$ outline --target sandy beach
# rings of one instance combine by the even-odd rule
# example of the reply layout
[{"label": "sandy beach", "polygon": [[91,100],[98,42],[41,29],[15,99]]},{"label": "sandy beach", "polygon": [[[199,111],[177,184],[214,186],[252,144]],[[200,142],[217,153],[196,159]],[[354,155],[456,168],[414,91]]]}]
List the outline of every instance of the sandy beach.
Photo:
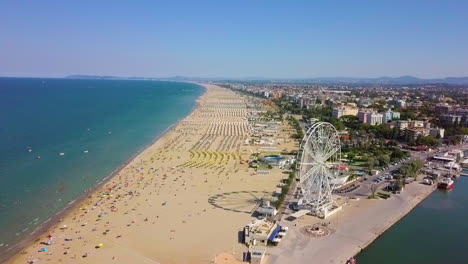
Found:
[{"label": "sandy beach", "polygon": [[73,208],[57,223],[13,257],[6,263],[211,263],[216,258],[216,263],[236,263],[230,254],[240,255],[245,249],[238,241],[238,231],[251,220],[251,213],[261,197],[271,195],[279,181],[284,177],[280,169],[273,169],[268,176],[255,174],[245,161],[252,151],[251,146],[243,144],[251,132],[247,119],[248,113],[246,98],[226,89],[211,85],[205,85],[206,91],[198,100],[193,112],[127,164],[106,183]]},{"label": "sandy beach", "polygon": [[[251,111],[250,100],[256,100],[217,86],[205,84],[206,92],[197,100],[197,107],[185,118],[126,164],[105,183],[71,209],[47,230],[5,263],[207,263],[230,264],[240,263],[241,256],[247,249],[239,240],[238,235],[242,228],[253,219],[252,214],[262,197],[270,197],[280,181],[286,177],[281,169],[275,168],[264,175],[248,168],[248,160],[251,153],[260,151],[264,147],[245,143],[252,138],[252,127],[248,120]],[[290,226],[287,238],[276,247],[267,248],[267,263],[302,263],[312,260],[316,263],[343,263],[364,248],[432,192],[434,188],[415,182],[408,185],[402,193],[385,200],[377,200],[340,198],[344,209],[325,220],[310,216],[306,216],[293,222],[282,218],[281,225]],[[298,148],[297,142],[289,139],[292,130],[284,122],[276,136],[278,140],[274,148],[291,151]],[[312,238],[303,232],[304,226],[328,222],[331,235],[320,238]]]}]

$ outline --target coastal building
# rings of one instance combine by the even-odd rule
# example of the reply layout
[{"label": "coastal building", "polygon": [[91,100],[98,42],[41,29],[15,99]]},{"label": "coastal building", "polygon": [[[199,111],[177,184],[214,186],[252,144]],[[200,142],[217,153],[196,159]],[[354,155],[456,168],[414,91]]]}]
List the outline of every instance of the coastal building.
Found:
[{"label": "coastal building", "polygon": [[335,118],[339,118],[345,114],[343,114],[344,112],[344,107],[342,106],[338,107],[334,107],[332,111],[332,117]]},{"label": "coastal building", "polygon": [[404,100],[397,100],[397,106],[401,108],[405,108],[406,106],[406,101]]},{"label": "coastal building", "polygon": [[357,101],[358,106],[365,107],[367,107],[373,104],[373,103],[372,99],[368,98],[359,98]]},{"label": "coastal building", "polygon": [[379,125],[383,123],[383,115],[379,113],[370,113],[370,114],[367,119],[369,124],[374,125]]},{"label": "coastal building", "polygon": [[412,128],[424,128],[425,126],[425,122],[421,120],[410,120],[409,123],[409,127]]},{"label": "coastal building", "polygon": [[457,124],[461,123],[462,119],[462,117],[461,115],[449,114],[443,114],[442,116],[441,114],[439,118],[442,123],[447,124]]},{"label": "coastal building", "polygon": [[392,112],[393,111],[389,110],[385,112],[382,112],[383,118],[383,122],[385,122],[385,123],[392,120]]},{"label": "coastal building", "polygon": [[425,120],[424,123],[424,128],[426,128],[430,129],[431,127],[431,123],[429,121]]},{"label": "coastal building", "polygon": [[408,128],[409,126],[409,121],[403,120],[398,120],[396,123],[396,127],[401,130],[404,130]]},{"label": "coastal building", "polygon": [[249,246],[257,246],[261,245],[266,246],[269,242],[276,243],[282,240],[278,236],[278,234],[281,230],[281,226],[274,222],[264,219],[256,220],[244,227],[244,243]]},{"label": "coastal building", "polygon": [[315,98],[307,97],[300,97],[298,100],[299,104],[301,108],[308,108],[310,106],[315,104],[316,100]]},{"label": "coastal building", "polygon": [[435,138],[444,138],[444,135],[445,129],[441,128],[431,128],[429,134]]},{"label": "coastal building", "polygon": [[273,219],[276,215],[278,212],[274,206],[271,206],[269,201],[264,201],[260,207],[256,210],[257,218],[260,219]]},{"label": "coastal building", "polygon": [[362,109],[357,112],[358,117],[358,120],[363,123],[367,123],[373,125],[378,125],[383,123],[383,114],[379,113],[377,113],[374,111],[370,109]]},{"label": "coastal building", "polygon": [[362,109],[358,111],[358,120],[363,123],[367,123],[367,118],[369,113],[371,113],[371,110],[366,109]]},{"label": "coastal building", "polygon": [[401,99],[397,100],[398,99],[392,99],[388,101],[388,104],[391,105],[396,106],[402,108],[406,107],[406,101]]},{"label": "coastal building", "polygon": [[448,124],[459,124],[468,125],[468,108],[457,108],[449,110],[446,114],[443,114],[439,116],[439,120],[443,123]]},{"label": "coastal building", "polygon": [[400,113],[395,111],[390,110],[390,109],[385,112],[382,113],[383,117],[383,122],[386,123],[390,121],[395,120],[400,118]]},{"label": "coastal building", "polygon": [[400,119],[400,112],[392,111],[392,120],[395,120]]},{"label": "coastal building", "polygon": [[450,111],[450,105],[446,103],[442,104],[438,104],[434,107],[434,111],[437,115],[446,114]]},{"label": "coastal building", "polygon": [[405,136],[407,141],[412,140],[410,139],[416,140],[419,135],[424,136],[422,137],[427,136],[430,134],[430,130],[426,128],[410,128],[405,130]]},{"label": "coastal building", "polygon": [[350,115],[356,116],[358,113],[358,109],[354,106],[348,105],[344,105],[346,106],[340,106],[334,107],[332,113],[332,117],[336,118],[340,118],[341,116]]}]

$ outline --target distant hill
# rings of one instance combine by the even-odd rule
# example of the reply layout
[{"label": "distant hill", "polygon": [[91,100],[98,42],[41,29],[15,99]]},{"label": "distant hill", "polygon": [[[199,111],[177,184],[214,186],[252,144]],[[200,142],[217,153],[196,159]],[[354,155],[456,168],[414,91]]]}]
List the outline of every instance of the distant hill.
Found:
[{"label": "distant hill", "polygon": [[214,78],[192,77],[178,76],[162,78],[140,77],[123,77],[109,76],[87,75],[70,75],[65,77],[71,79],[104,79],[151,80],[185,81],[224,81],[228,80],[233,81],[272,81],[295,82],[324,83],[373,84],[393,84],[397,85],[414,84],[434,84],[438,83],[441,84],[468,85],[468,77],[450,77],[435,79],[424,79],[411,76],[389,77],[367,78],[341,77],[322,77],[312,78],[280,79],[272,79],[259,77],[243,78],[230,78],[222,77]]},{"label": "distant hill", "polygon": [[107,76],[89,75],[70,75],[65,77],[65,78],[70,79],[120,79],[119,77],[111,76]]},{"label": "distant hill", "polygon": [[312,82],[317,83],[341,83],[364,84],[393,84],[397,85],[414,84],[433,84],[440,83],[460,85],[463,84],[468,84],[468,77],[449,77],[437,79],[423,79],[411,76],[402,76],[400,77],[389,77],[367,78],[353,78],[343,77],[315,78],[303,79],[302,81]]}]

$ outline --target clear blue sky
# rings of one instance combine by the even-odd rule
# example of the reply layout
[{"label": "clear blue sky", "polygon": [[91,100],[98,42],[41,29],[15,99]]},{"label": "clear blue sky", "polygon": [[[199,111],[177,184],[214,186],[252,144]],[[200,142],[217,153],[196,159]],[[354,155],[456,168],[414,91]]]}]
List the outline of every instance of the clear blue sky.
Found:
[{"label": "clear blue sky", "polygon": [[32,1],[2,0],[0,4],[0,76],[43,76],[58,77],[70,74],[86,74],[160,77],[177,75],[211,77],[328,77],[333,76],[366,77],[410,75],[421,77],[467,76],[468,72],[468,1],[433,0],[417,1],[344,0],[340,1],[271,1],[240,0],[192,1],[86,1],[44,0]]}]

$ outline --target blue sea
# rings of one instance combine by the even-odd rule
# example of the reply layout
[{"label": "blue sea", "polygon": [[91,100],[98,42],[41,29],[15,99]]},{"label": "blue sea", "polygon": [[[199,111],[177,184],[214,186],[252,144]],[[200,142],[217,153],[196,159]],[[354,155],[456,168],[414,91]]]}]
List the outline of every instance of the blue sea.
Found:
[{"label": "blue sea", "polygon": [[20,240],[28,237],[34,230],[63,209],[88,189],[107,176],[172,125],[190,113],[195,104],[195,100],[203,93],[203,88],[195,84],[171,82],[130,80],[83,80],[61,79],[9,78],[0,78],[0,252],[4,251]]},{"label": "blue sea", "polygon": [[[413,210],[388,230],[380,237],[372,243],[357,256],[357,262],[360,264],[392,264],[396,263],[407,264],[438,264],[442,263],[453,264],[463,264],[468,263],[468,177],[461,176],[455,182],[454,188],[449,191],[436,190],[425,199]],[[465,169],[463,173],[468,173]]]}]

